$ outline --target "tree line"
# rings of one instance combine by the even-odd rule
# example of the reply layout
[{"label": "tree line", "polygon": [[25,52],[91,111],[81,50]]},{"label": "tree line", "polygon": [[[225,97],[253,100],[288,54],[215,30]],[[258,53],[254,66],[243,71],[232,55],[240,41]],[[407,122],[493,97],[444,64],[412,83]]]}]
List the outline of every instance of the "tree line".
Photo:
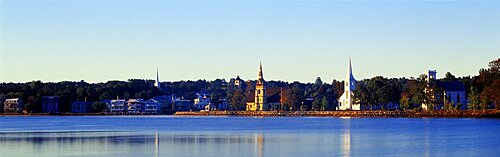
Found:
[{"label": "tree line", "polygon": [[[160,89],[154,86],[154,80],[131,79],[126,81],[110,81],[103,83],[88,83],[82,80],[77,82],[65,81],[56,83],[36,81],[21,83],[0,83],[0,101],[9,98],[21,98],[24,103],[24,109],[29,112],[41,112],[41,102],[43,96],[60,96],[60,112],[69,112],[73,101],[85,101],[97,102],[101,100],[138,98],[149,99],[155,96],[174,94],[179,98],[193,100],[197,92],[211,93],[211,103],[218,104],[225,99],[230,105],[231,110],[245,110],[247,95],[255,89],[255,80],[248,80],[238,86],[234,85],[235,79],[226,80],[218,79],[211,81],[202,80],[190,81],[161,82]],[[354,95],[356,101],[361,104],[363,110],[418,109],[423,102],[432,102],[431,96],[423,91],[427,85],[424,74],[416,78],[387,78],[380,76],[358,81]],[[323,82],[319,76],[314,83],[271,81],[266,82],[266,87],[282,87],[287,89],[282,94],[282,105],[279,110],[292,111],[308,111],[335,110],[338,104],[337,100],[344,92],[343,81],[334,80],[330,83]],[[454,77],[449,71],[441,81],[460,81],[465,85],[468,95],[468,104],[462,104],[474,109],[500,108],[500,58],[489,63],[487,69],[480,69],[477,76]],[[103,109],[103,104],[99,102],[98,107]]]}]

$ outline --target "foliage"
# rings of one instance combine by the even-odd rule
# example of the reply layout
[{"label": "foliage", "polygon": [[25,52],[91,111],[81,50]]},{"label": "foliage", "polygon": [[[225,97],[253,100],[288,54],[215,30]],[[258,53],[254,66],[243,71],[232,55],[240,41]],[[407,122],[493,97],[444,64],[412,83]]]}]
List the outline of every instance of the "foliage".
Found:
[{"label": "foliage", "polygon": [[468,95],[468,109],[473,110],[479,109],[478,108],[480,103],[480,99],[479,94],[477,90],[477,89],[471,87],[470,91]]},{"label": "foliage", "polygon": [[[245,110],[247,94],[255,89],[255,80],[248,80],[239,86],[233,85],[234,78],[228,83],[223,78],[210,81],[203,80],[189,81],[161,82],[162,90],[154,87],[154,80],[131,79],[127,81],[110,81],[103,83],[88,83],[82,80],[77,82],[64,81],[55,83],[49,82],[34,81],[25,83],[0,83],[0,101],[7,98],[20,97],[24,103],[24,110],[31,112],[42,112],[41,100],[42,96],[60,96],[60,112],[69,112],[73,101],[86,101],[96,102],[101,100],[114,99],[118,98],[123,99],[136,98],[149,99],[160,95],[171,94],[184,99],[193,100],[197,92],[211,93],[211,102],[217,105],[223,98],[228,100],[232,110]],[[361,104],[363,110],[394,109],[399,108],[404,110],[420,108],[422,103],[428,104],[428,110],[440,109],[442,102],[442,89],[437,88],[434,82],[426,83],[424,74],[417,78],[386,78],[379,76],[358,81],[354,95],[354,101]],[[344,93],[344,82],[335,80],[329,84],[325,82],[318,76],[313,83],[305,83],[295,82],[291,83],[280,81],[266,81],[266,87],[288,87],[282,94],[282,103],[281,110],[334,110],[338,104],[337,99]],[[478,76],[472,76],[457,77],[447,71],[443,80],[459,81],[465,84],[468,94],[468,108],[474,110],[478,108],[485,109],[495,106],[500,109],[500,58],[489,62],[487,69],[480,69]],[[95,103],[95,112],[102,111],[103,107],[102,103]],[[400,104],[395,108],[389,104]],[[446,106],[445,109],[451,109],[451,106]]]},{"label": "foliage", "polygon": [[95,113],[105,112],[107,110],[107,106],[106,103],[102,102],[94,102],[92,105],[92,112]]}]

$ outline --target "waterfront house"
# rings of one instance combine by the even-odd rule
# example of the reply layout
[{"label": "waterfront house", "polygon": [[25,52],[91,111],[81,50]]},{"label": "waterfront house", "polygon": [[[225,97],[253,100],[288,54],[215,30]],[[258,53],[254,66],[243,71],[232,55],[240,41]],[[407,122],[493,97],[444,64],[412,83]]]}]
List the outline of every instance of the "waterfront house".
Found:
[{"label": "waterfront house", "polygon": [[5,99],[4,103],[3,104],[4,112],[8,113],[9,112],[21,112],[23,108],[23,104],[21,99],[19,98],[13,98],[9,99]]},{"label": "waterfront house", "polygon": [[153,99],[148,99],[150,100],[144,101],[144,112],[148,114],[156,114],[160,113],[162,108],[161,104],[157,101]]},{"label": "waterfront house", "polygon": [[142,99],[129,99],[127,102],[127,112],[131,114],[139,114],[143,112],[144,104],[144,100]]},{"label": "waterfront house", "polygon": [[201,93],[196,93],[196,98],[194,100],[194,106],[195,106],[197,110],[202,110],[204,109],[206,105],[210,104],[210,94],[205,93],[203,92],[199,92]]},{"label": "waterfront house", "polygon": [[111,100],[111,105],[109,109],[111,113],[122,113],[126,112],[127,108],[127,101],[123,99],[118,99],[114,100]]},{"label": "waterfront house", "polygon": [[90,113],[92,109],[92,102],[82,101],[74,101],[73,103],[72,101],[71,108],[71,112],[74,113]]},{"label": "waterfront house", "polygon": [[58,113],[59,111],[59,97],[57,96],[43,96],[42,99],[42,112],[47,113]]},{"label": "waterfront house", "polygon": [[191,101],[189,100],[176,99],[174,100],[173,109],[175,111],[190,111],[192,106],[191,103]]}]

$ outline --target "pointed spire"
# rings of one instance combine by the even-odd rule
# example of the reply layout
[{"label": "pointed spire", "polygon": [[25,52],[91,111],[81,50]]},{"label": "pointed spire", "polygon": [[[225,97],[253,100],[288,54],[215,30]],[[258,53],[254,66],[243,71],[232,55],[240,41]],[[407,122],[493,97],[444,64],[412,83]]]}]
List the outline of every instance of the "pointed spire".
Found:
[{"label": "pointed spire", "polygon": [[262,66],[262,62],[260,62],[259,73],[259,79],[263,79],[263,73]]},{"label": "pointed spire", "polygon": [[352,75],[352,68],[351,61],[351,57],[349,54],[349,60],[348,71],[349,75]]},{"label": "pointed spire", "polygon": [[263,73],[262,66],[262,62],[260,62],[259,72],[257,82],[257,84],[261,85],[264,84],[265,80],[264,82]]},{"label": "pointed spire", "polygon": [[351,58],[350,54],[349,56],[348,67],[346,76],[346,80],[351,81],[355,80],[352,72]]},{"label": "pointed spire", "polygon": [[157,88],[160,88],[159,73],[159,69],[157,66],[157,72],[156,85]]}]

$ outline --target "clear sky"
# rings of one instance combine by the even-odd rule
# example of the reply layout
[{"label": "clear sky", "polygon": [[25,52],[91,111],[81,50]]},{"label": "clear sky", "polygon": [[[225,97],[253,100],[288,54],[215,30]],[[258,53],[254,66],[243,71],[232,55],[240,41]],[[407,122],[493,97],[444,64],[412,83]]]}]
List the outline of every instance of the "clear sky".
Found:
[{"label": "clear sky", "polygon": [[105,0],[0,0],[0,82],[25,82],[33,80],[50,81],[71,81],[104,82],[110,80],[126,80],[132,78],[155,79],[156,67],[160,68],[160,80],[167,81],[225,78],[227,80],[238,75],[244,79],[257,79],[259,61],[262,61],[266,80],[313,82],[318,75],[326,82],[330,83],[332,79],[343,80],[347,69],[347,59],[351,54],[354,75],[357,80],[375,76],[396,77],[416,77],[429,69],[437,69],[439,78],[449,71],[457,76],[477,75],[479,69],[487,67],[488,62],[500,57],[500,1],[396,1],[324,1],[278,0],[274,1],[254,0],[201,1],[183,0],[173,1]]}]

